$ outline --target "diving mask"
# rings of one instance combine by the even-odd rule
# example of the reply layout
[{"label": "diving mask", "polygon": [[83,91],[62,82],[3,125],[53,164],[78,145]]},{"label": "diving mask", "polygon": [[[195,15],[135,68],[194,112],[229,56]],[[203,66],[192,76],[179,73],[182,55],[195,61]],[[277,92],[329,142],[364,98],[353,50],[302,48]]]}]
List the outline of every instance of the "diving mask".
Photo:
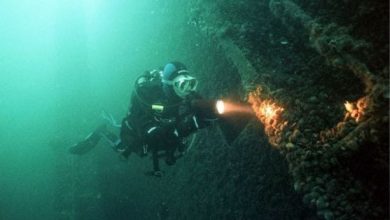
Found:
[{"label": "diving mask", "polygon": [[189,75],[185,74],[180,74],[182,75],[179,75],[172,80],[163,80],[163,84],[164,83],[168,85],[172,85],[173,88],[175,92],[179,97],[183,98],[188,95],[192,92],[196,90],[198,83],[197,79]]}]

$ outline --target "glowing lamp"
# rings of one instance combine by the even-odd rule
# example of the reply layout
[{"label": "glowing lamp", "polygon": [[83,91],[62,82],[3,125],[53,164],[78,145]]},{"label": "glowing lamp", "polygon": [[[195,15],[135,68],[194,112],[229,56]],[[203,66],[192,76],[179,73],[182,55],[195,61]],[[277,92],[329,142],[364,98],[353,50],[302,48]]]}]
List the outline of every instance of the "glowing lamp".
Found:
[{"label": "glowing lamp", "polygon": [[347,111],[351,113],[354,109],[353,104],[347,101],[346,102],[344,105]]},{"label": "glowing lamp", "polygon": [[225,110],[225,105],[223,101],[222,100],[218,100],[216,103],[216,107],[218,114],[224,114]]},{"label": "glowing lamp", "polygon": [[274,117],[275,115],[275,110],[271,107],[273,106],[268,105],[264,107],[263,112],[264,116],[269,119]]}]

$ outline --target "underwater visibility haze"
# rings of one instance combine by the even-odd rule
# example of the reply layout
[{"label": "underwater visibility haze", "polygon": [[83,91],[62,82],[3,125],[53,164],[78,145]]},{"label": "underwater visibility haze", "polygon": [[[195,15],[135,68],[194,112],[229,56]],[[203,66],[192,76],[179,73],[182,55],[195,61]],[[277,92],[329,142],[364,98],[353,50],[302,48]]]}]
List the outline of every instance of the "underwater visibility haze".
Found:
[{"label": "underwater visibility haze", "polygon": [[[51,219],[77,220],[102,219],[292,219],[299,220],[330,219],[389,219],[389,1],[283,0],[240,1],[226,0],[148,0],[138,1],[70,0],[62,1],[40,0],[1,0],[0,5],[0,220]],[[67,149],[83,139],[105,121],[101,113],[110,113],[118,123],[127,114],[135,81],[143,72],[161,68],[171,61],[181,61],[198,81],[197,91],[208,100],[225,100],[225,110],[237,112],[219,118],[211,125],[186,138],[186,152],[172,167],[161,162],[162,177],[144,175],[153,169],[150,155],[142,158],[135,154],[124,160],[103,141],[85,155],[71,155]],[[120,129],[112,129],[118,136]]]}]

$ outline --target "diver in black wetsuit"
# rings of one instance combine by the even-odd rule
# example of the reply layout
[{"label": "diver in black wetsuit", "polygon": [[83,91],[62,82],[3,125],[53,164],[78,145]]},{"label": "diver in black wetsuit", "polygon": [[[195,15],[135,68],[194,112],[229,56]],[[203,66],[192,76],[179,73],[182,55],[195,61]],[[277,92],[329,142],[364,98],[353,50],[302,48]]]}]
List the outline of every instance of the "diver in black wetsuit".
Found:
[{"label": "diver in black wetsuit", "polygon": [[70,153],[79,154],[87,152],[97,144],[102,136],[111,143],[116,151],[126,158],[132,153],[144,156],[151,152],[153,161],[153,170],[152,174],[156,176],[162,176],[159,164],[159,157],[165,157],[166,164],[171,165],[175,164],[177,158],[184,152],[185,148],[183,141],[185,137],[196,131],[209,125],[211,121],[216,120],[216,115],[214,111],[200,106],[195,103],[200,103],[202,99],[195,91],[198,83],[196,79],[190,75],[185,65],[179,62],[172,62],[165,65],[164,70],[160,70],[147,71],[136,80],[134,89],[131,97],[129,110],[126,117],[122,121],[120,135],[119,139],[113,134],[106,129],[104,125],[100,127],[83,141],[77,144],[70,149]]}]

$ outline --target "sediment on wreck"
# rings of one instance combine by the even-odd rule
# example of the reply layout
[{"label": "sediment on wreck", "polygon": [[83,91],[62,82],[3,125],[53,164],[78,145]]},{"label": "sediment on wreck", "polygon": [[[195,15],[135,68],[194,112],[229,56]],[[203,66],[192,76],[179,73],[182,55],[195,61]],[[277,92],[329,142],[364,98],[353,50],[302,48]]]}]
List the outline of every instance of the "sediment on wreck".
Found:
[{"label": "sediment on wreck", "polygon": [[[243,3],[230,1],[198,1],[193,22],[201,32],[213,39],[240,76],[242,89],[241,99],[246,99],[248,95],[253,106],[258,107],[267,102],[282,106],[284,110],[276,122],[269,126],[265,125],[265,133],[273,146],[283,154],[289,166],[289,172],[294,179],[293,188],[302,195],[302,201],[309,207],[315,208],[319,217],[326,219],[388,219],[388,119],[389,92],[388,87],[388,62],[378,62],[377,55],[378,41],[387,42],[380,38],[376,38],[371,41],[358,33],[364,33],[364,27],[358,26],[365,17],[371,15],[369,11],[387,4],[382,2],[372,6],[361,1],[353,2],[353,6],[365,12],[350,19],[349,29],[336,23],[344,20],[339,17],[334,20],[317,18],[308,5],[304,10],[305,1],[275,0]],[[325,14],[339,14],[341,10],[330,6],[331,2],[323,2]],[[259,120],[265,123],[264,115],[258,114]],[[388,43],[382,46],[388,48]]]}]

